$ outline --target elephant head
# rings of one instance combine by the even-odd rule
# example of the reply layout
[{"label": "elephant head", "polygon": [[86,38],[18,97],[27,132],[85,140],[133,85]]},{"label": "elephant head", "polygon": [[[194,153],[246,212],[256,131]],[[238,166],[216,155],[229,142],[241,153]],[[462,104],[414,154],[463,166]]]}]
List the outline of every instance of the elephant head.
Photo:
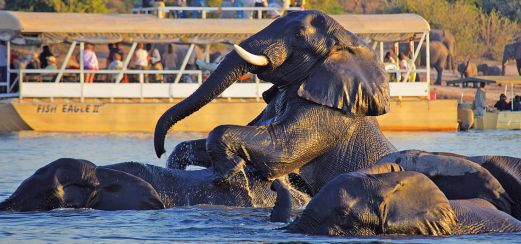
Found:
[{"label": "elephant head", "polygon": [[[300,217],[287,227],[287,231],[319,235],[331,235],[352,236],[386,234],[431,235],[441,235],[450,234],[456,223],[456,217],[447,199],[434,183],[421,173],[413,172],[396,172],[380,174],[369,174],[358,172],[353,172],[338,176],[321,189],[313,198]],[[400,169],[396,166],[389,165],[388,169]]]},{"label": "elephant head", "polygon": [[510,43],[506,45],[505,45],[503,53],[502,64],[502,75],[505,75],[506,62],[512,59],[521,60],[521,41],[517,41],[517,42]]},{"label": "elephant head", "polygon": [[165,152],[164,141],[167,131],[176,123],[204,106],[224,91],[244,74],[250,72],[258,75],[260,79],[272,83],[279,87],[300,84],[297,95],[305,99],[331,108],[340,110],[347,114],[376,116],[386,113],[389,107],[389,90],[383,66],[368,45],[356,36],[345,29],[332,18],[319,11],[300,11],[288,14],[284,17],[277,19],[264,29],[236,45],[234,50],[226,56],[212,75],[191,95],[165,112],[158,121],[155,130],[154,140],[155,150],[158,157]]},{"label": "elephant head", "polygon": [[61,158],[37,170],[32,176],[25,180],[9,198],[0,203],[0,211],[46,211],[57,208],[80,208],[84,207],[103,210],[144,209],[161,209],[165,207],[158,194],[150,184],[139,178],[123,172],[96,166],[89,161],[76,159]]}]

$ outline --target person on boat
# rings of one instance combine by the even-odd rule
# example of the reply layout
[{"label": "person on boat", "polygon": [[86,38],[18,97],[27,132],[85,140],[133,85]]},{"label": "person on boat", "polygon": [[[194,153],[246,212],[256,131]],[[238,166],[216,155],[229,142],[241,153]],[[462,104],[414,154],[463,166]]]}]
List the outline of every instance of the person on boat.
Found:
[{"label": "person on boat", "polygon": [[[148,70],[149,54],[144,48],[144,44],[142,43],[138,43],[137,46],[136,51],[135,49],[133,60],[134,68],[138,70]],[[147,75],[145,75],[144,78],[144,82],[147,82]]]},{"label": "person on boat", "polygon": [[107,67],[115,60],[114,56],[117,54],[119,54],[122,60],[124,56],[124,52],[123,51],[120,47],[119,43],[114,43],[116,44],[108,44],[108,47],[109,53],[107,57],[107,63],[106,61]]},{"label": "person on boat", "polygon": [[235,12],[224,10],[222,10],[222,8],[233,7],[234,3],[234,0],[222,0],[221,3],[221,11],[220,18],[235,18],[234,13]]},{"label": "person on boat", "polygon": [[48,65],[48,57],[53,56],[54,56],[50,50],[49,46],[45,45],[47,46],[43,46],[43,49],[39,56],[39,60],[40,60],[41,67],[47,67]]},{"label": "person on boat", "polygon": [[[47,59],[47,66],[43,69],[48,70],[57,70],[56,59],[54,56],[49,56]],[[52,82],[55,78],[56,74],[53,74],[50,73],[46,74],[42,74],[42,78],[43,82]]]},{"label": "person on boat", "polygon": [[479,117],[483,116],[486,110],[486,94],[484,89],[485,87],[485,83],[481,81],[480,85],[477,90],[475,96],[472,106],[473,106],[475,116],[478,117]]},{"label": "person on boat", "polygon": [[[399,56],[399,66],[400,70],[407,70],[408,66],[408,62],[407,57],[404,53],[400,53]],[[402,72],[401,75],[401,80],[402,82],[406,82],[407,80],[407,76],[406,78],[407,73],[406,72]]]},{"label": "person on boat", "polygon": [[[150,43],[146,45],[146,50],[148,50],[150,58],[150,66],[152,70],[163,70],[163,67],[160,53],[158,49]],[[157,73],[152,76],[154,82],[162,82],[163,80],[163,75],[159,73]]]},{"label": "person on boat", "polygon": [[[115,55],[113,57],[114,60],[109,64],[108,69],[111,70],[122,70],[123,68],[122,56],[118,53],[115,53]],[[115,82],[118,80],[119,76],[119,74],[112,74],[111,79],[114,83]],[[123,77],[121,83],[128,83],[128,82],[125,78],[127,77]]]},{"label": "person on boat", "polygon": [[507,96],[505,94],[501,94],[499,99],[494,106],[496,108],[500,111],[504,111],[511,110],[511,104],[507,102]]},{"label": "person on boat", "polygon": [[[91,71],[98,70],[99,66],[98,59],[94,50],[94,45],[90,43],[86,43],[85,46],[83,53],[83,65],[85,70]],[[86,73],[85,78],[85,83],[93,83],[95,77],[95,73]]]},{"label": "person on boat", "polygon": [[513,104],[513,111],[521,111],[521,96],[517,95],[514,97]]}]

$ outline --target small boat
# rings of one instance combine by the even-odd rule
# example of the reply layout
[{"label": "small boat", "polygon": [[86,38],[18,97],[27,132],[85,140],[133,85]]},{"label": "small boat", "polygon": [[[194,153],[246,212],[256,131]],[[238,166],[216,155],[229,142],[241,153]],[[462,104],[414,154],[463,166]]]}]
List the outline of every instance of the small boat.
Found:
[{"label": "small boat", "polygon": [[[484,115],[479,117],[475,116],[471,105],[460,103],[458,107],[458,120],[460,125],[460,129],[465,130],[471,128],[479,130],[514,130],[521,129],[521,111],[501,111],[494,108],[488,108]],[[500,84],[505,87],[504,94],[508,94],[509,92],[508,88],[510,87],[510,97],[514,99],[514,89],[515,85],[521,85],[521,76],[477,76],[475,77],[470,77],[451,81],[447,81],[447,85],[459,85],[462,87],[469,87],[471,83],[472,85],[477,88],[479,83],[483,82],[487,84]],[[513,103],[511,103],[511,110],[513,110]]]}]

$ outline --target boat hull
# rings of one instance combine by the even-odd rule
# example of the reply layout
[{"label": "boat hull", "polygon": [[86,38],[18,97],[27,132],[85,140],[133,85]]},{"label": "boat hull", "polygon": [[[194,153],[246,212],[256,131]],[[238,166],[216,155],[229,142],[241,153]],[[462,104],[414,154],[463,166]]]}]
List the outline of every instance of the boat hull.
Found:
[{"label": "boat hull", "polygon": [[[170,107],[178,101],[156,101],[134,102],[130,101],[114,102],[102,102],[94,100],[82,102],[56,101],[37,101],[21,99],[16,99],[7,103],[3,103],[4,109],[0,109],[0,114],[4,119],[7,113],[9,118],[19,118],[16,122],[21,125],[0,128],[4,131],[27,130],[61,132],[152,132],[159,117]],[[413,101],[396,101],[391,103],[391,112],[385,115],[377,117],[383,130],[392,131],[457,131],[457,102],[453,100],[415,100]],[[253,119],[261,112],[265,105],[262,101],[250,100],[228,100],[224,99],[214,101],[175,125],[172,129],[178,131],[208,132],[217,126],[223,124],[233,124],[244,125]]]}]

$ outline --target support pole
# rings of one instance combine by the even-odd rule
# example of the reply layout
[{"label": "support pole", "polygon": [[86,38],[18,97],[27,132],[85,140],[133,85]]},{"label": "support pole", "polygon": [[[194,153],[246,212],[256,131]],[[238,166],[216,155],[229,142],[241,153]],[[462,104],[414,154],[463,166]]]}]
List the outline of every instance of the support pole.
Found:
[{"label": "support pole", "polygon": [[62,77],[68,63],[71,57],[75,47],[77,43],[76,41],[73,41],[63,62],[59,73],[58,74],[55,80],[55,83],[59,83]]},{"label": "support pole", "polygon": [[179,72],[174,81],[174,83],[179,83],[180,80],[182,75],[185,70],[187,63],[195,47],[195,44],[191,44],[188,50],[186,55],[183,60],[183,61],[179,70]]},{"label": "support pole", "polygon": [[382,63],[384,60],[384,47],[383,42],[380,41],[379,43],[380,49],[380,59]]},{"label": "support pole", "polygon": [[206,44],[205,47],[205,51],[204,55],[205,59],[205,62],[209,63],[210,61],[210,44]]},{"label": "support pole", "polygon": [[80,102],[84,102],[84,44],[85,44],[84,42],[80,42],[80,92],[81,96],[80,98]]},{"label": "support pole", "polygon": [[126,58],[121,71],[120,72],[116,81],[116,83],[120,83],[123,77],[123,76],[128,69],[128,66],[132,57],[134,54],[137,44],[137,42],[133,42],[131,47],[128,53]]},{"label": "support pole", "polygon": [[511,105],[511,111],[515,110],[514,109],[513,104],[514,106],[514,83],[511,83],[511,89],[512,87],[511,92],[511,103],[510,101]]},{"label": "support pole", "polygon": [[11,49],[10,41],[7,41],[6,44],[6,51],[7,59],[6,76],[7,76],[5,81],[3,82],[7,82],[7,87],[6,89],[12,85],[10,84],[11,78],[11,59],[10,61],[11,52],[10,47]]},{"label": "support pole", "polygon": [[426,80],[429,88],[430,86],[430,36],[429,32],[427,32],[425,33],[426,37],[425,39],[426,41],[426,48],[425,46],[426,54],[426,77],[427,75]]}]

